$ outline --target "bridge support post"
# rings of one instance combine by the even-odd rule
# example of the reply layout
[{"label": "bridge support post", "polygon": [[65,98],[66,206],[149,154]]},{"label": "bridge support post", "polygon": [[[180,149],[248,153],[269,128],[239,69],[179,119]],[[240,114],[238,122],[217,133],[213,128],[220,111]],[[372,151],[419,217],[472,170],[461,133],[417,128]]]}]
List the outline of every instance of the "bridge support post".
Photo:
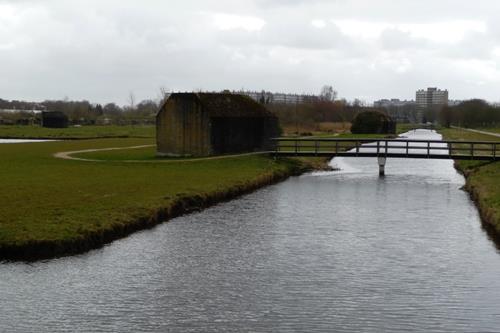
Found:
[{"label": "bridge support post", "polygon": [[385,171],[386,157],[382,156],[379,156],[378,158],[379,172],[379,176],[383,177],[384,175],[385,177]]}]

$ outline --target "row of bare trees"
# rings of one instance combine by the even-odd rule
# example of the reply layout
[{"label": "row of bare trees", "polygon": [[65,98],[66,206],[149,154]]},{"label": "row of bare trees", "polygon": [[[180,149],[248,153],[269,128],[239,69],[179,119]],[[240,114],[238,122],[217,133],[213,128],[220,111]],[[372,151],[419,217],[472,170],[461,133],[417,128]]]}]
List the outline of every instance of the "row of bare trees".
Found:
[{"label": "row of bare trees", "polygon": [[67,98],[60,100],[48,100],[41,102],[30,102],[14,100],[10,101],[8,100],[0,99],[0,119],[3,123],[12,124],[16,124],[34,123],[36,116],[32,111],[60,111],[67,115],[71,124],[89,125],[94,124],[154,124],[155,120],[155,116],[161,103],[169,96],[169,91],[164,88],[160,88],[158,98],[142,100],[138,104],[133,93],[129,94],[128,104],[124,106],[120,106],[116,103],[98,104],[92,103],[86,100],[80,101],[72,101]]},{"label": "row of bare trees", "polygon": [[500,124],[500,107],[498,106],[492,105],[483,100],[477,99],[465,101],[458,105],[450,107],[451,106],[446,106],[439,112],[438,117],[439,121],[442,125],[447,127],[452,126],[466,127],[470,128],[491,127],[498,127]]}]

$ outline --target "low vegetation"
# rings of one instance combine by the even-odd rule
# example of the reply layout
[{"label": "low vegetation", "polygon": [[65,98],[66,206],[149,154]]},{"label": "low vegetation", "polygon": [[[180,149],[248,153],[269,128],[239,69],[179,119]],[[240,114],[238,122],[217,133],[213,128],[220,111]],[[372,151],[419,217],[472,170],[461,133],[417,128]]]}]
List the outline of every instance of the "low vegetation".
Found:
[{"label": "low vegetation", "polygon": [[352,122],[351,132],[355,134],[394,134],[396,131],[396,125],[394,121],[388,116],[385,113],[377,111],[366,111],[358,113]]},{"label": "low vegetation", "polygon": [[[4,258],[42,258],[84,251],[130,233],[135,230],[151,226],[167,218],[227,199],[302,171],[307,167],[305,162],[291,159],[275,160],[267,156],[257,155],[176,163],[151,163],[147,162],[129,163],[117,161],[107,163],[66,160],[53,158],[55,152],[112,147],[126,147],[153,144],[153,139],[128,138],[19,144],[0,144],[0,182],[2,186],[0,193],[0,256]],[[126,159],[149,155],[153,149],[138,151],[131,150],[120,152],[127,154]],[[114,156],[113,159],[126,158]],[[115,152],[105,152],[109,155]]]}]

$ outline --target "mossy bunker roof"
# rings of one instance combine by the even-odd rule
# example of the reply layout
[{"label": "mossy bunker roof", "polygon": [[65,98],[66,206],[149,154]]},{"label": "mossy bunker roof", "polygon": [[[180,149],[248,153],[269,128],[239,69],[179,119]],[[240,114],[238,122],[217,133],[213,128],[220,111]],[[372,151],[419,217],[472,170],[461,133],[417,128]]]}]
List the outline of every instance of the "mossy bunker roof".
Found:
[{"label": "mossy bunker roof", "polygon": [[[244,95],[228,93],[174,93],[168,98],[170,99],[193,100],[198,102],[211,118],[232,117],[259,118],[276,117],[262,105],[249,97]],[[164,108],[164,104],[160,110],[160,111]]]}]

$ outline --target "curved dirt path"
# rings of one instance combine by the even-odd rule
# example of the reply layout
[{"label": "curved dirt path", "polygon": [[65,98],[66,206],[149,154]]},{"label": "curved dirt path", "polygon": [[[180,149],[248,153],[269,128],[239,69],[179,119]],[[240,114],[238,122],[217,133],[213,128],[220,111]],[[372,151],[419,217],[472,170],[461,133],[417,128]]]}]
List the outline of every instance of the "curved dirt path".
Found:
[{"label": "curved dirt path", "polygon": [[208,160],[231,158],[235,157],[244,156],[266,154],[270,152],[256,152],[240,154],[218,156],[184,159],[166,160],[112,160],[90,159],[71,156],[75,154],[96,152],[105,151],[137,149],[153,147],[156,145],[139,145],[141,146],[117,147],[107,148],[93,149],[89,149],[74,151],[58,152],[53,155],[53,157],[67,160],[71,160],[89,162],[114,162],[137,163],[167,163],[190,162]]}]

